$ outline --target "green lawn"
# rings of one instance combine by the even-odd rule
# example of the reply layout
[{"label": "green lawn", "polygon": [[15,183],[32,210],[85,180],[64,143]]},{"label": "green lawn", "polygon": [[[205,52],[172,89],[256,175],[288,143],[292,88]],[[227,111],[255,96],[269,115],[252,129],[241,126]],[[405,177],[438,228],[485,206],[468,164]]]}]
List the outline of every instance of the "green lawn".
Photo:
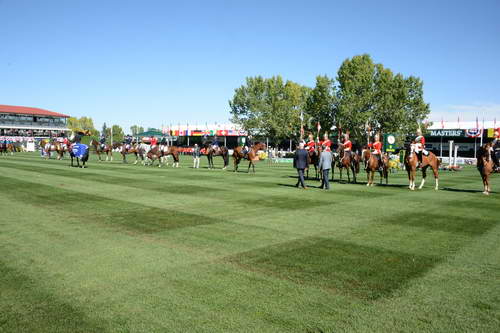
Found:
[{"label": "green lawn", "polygon": [[[43,160],[36,154],[20,153],[13,156],[0,156],[0,332],[415,332],[500,332],[500,176],[493,177],[493,194],[488,197],[481,194],[482,185],[478,172],[472,168],[460,172],[440,174],[440,191],[434,191],[432,174],[423,190],[411,192],[406,188],[407,180],[403,172],[390,176],[390,186],[371,187],[334,182],[329,192],[317,189],[301,190],[291,187],[297,182],[291,165],[270,166],[260,161],[256,175],[206,169],[206,159],[202,157],[202,169],[192,170],[190,158],[183,158],[179,169],[136,166],[130,164],[97,162],[93,155],[88,169],[68,168],[68,161]],[[320,185],[315,181],[307,181],[312,186]],[[219,169],[223,160],[216,158]],[[358,177],[365,182],[363,171]]]}]

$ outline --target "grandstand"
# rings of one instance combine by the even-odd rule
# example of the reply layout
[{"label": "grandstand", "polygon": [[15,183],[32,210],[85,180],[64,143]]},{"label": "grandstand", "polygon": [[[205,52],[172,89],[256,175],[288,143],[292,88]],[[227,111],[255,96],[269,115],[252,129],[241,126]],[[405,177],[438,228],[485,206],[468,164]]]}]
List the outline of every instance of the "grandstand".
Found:
[{"label": "grandstand", "polygon": [[69,130],[67,127],[67,121],[68,115],[63,114],[38,108],[31,107],[4,105],[0,105],[0,136],[4,136],[21,139],[29,138],[38,139],[61,135]]}]

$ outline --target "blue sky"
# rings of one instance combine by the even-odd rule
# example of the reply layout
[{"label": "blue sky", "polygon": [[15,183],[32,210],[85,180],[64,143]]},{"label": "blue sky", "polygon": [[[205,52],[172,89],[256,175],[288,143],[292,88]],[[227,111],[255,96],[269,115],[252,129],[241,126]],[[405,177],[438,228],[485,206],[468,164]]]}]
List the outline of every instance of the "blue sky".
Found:
[{"label": "blue sky", "polygon": [[431,104],[432,120],[456,120],[458,115],[465,120],[500,118],[500,1],[224,1],[138,1],[0,0],[0,104],[40,107],[74,116],[92,116],[98,129],[104,122],[122,125],[127,130],[131,124],[156,127],[162,124],[224,122],[229,119],[228,101],[247,76],[280,74],[286,79],[313,86],[316,75],[325,74],[334,77],[342,61],[357,54],[369,53],[375,61],[405,75],[416,75],[424,80],[425,100]]}]

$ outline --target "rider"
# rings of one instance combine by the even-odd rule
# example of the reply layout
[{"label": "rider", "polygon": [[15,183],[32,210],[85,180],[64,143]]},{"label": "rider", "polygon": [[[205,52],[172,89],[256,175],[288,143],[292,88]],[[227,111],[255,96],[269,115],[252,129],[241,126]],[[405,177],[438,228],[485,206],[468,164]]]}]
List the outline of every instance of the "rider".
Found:
[{"label": "rider", "polygon": [[244,156],[246,156],[250,150],[253,145],[253,139],[251,134],[249,134],[245,142],[245,146],[243,152]]},{"label": "rider", "polygon": [[127,150],[131,148],[132,140],[133,142],[133,137],[131,135],[127,135],[124,139],[125,148],[127,149]]},{"label": "rider", "polygon": [[320,145],[324,148],[322,149],[331,148],[332,143],[328,136],[328,134],[326,131],[324,134],[323,141],[320,142]]},{"label": "rider", "polygon": [[415,151],[417,155],[419,163],[419,168],[422,163],[423,156],[421,155],[423,154],[428,157],[429,153],[425,148],[425,139],[420,128],[418,129],[417,130],[417,136],[414,141],[415,141]]},{"label": "rider", "polygon": [[101,150],[103,150],[105,146],[106,142],[106,136],[104,132],[102,134],[101,132],[100,140],[99,140],[101,148]]},{"label": "rider", "polygon": [[352,146],[352,142],[349,139],[349,134],[345,133],[344,136],[343,140],[344,152],[344,157],[342,158],[346,158],[347,156],[351,157]]},{"label": "rider", "polygon": [[314,152],[316,147],[316,142],[314,141],[314,137],[312,133],[311,132],[308,136],[308,141],[307,141],[305,149],[309,152]]},{"label": "rider", "polygon": [[215,135],[212,143],[212,148],[214,152],[217,152],[219,149],[219,143],[217,135]]},{"label": "rider", "polygon": [[155,136],[151,136],[150,140],[151,148],[152,149],[157,145],[158,141],[156,137]]},{"label": "rider", "polygon": [[379,134],[376,134],[375,137],[375,141],[373,144],[371,143],[367,146],[371,148],[372,148],[372,154],[377,158],[379,167],[379,171],[383,169],[382,155],[382,143],[380,142],[380,138]]}]

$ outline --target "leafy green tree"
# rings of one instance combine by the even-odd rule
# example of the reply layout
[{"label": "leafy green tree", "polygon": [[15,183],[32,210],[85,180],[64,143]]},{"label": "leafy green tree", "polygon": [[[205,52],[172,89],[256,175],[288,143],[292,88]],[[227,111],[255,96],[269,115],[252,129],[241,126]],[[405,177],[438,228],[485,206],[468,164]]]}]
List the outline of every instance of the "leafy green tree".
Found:
[{"label": "leafy green tree", "polygon": [[381,64],[374,64],[370,56],[365,54],[345,60],[339,70],[337,79],[339,87],[337,94],[336,108],[337,112],[337,126],[350,130],[352,137],[359,142],[366,142],[366,126],[368,125],[374,132],[391,133],[401,136],[405,136],[415,132],[416,128],[420,126],[429,113],[429,105],[424,102],[423,95],[423,84],[420,79],[412,76],[406,78],[401,74],[394,75],[392,71]]},{"label": "leafy green tree", "polygon": [[317,134],[317,123],[320,122],[321,126],[324,131],[329,131],[334,124],[335,114],[335,108],[334,108],[336,97],[336,93],[333,79],[329,78],[326,76],[316,76],[316,84],[308,96],[305,108],[305,114],[304,118],[305,130]]},{"label": "leafy green tree", "polygon": [[92,136],[97,136],[99,135],[99,131],[95,129],[92,118],[88,117],[74,118],[76,117],[70,117],[67,122],[68,128],[73,131],[82,130],[88,130],[91,132]]},{"label": "leafy green tree", "polygon": [[140,126],[136,125],[134,125],[130,127],[131,134],[134,136],[140,133],[144,132],[144,128]]},{"label": "leafy green tree", "polygon": [[107,128],[106,136],[109,138],[111,137],[111,131],[112,133],[112,142],[122,142],[124,137],[124,132],[122,128],[118,125],[112,125],[112,127],[111,128]]},{"label": "leafy green tree", "polygon": [[304,108],[310,89],[291,81],[284,81],[281,76],[272,77],[267,79],[259,76],[257,77],[250,77],[246,79],[246,84],[236,89],[233,98],[229,103],[231,109],[232,121],[243,126],[249,132],[263,137],[267,137],[274,141],[299,136],[300,120],[300,113]]}]

